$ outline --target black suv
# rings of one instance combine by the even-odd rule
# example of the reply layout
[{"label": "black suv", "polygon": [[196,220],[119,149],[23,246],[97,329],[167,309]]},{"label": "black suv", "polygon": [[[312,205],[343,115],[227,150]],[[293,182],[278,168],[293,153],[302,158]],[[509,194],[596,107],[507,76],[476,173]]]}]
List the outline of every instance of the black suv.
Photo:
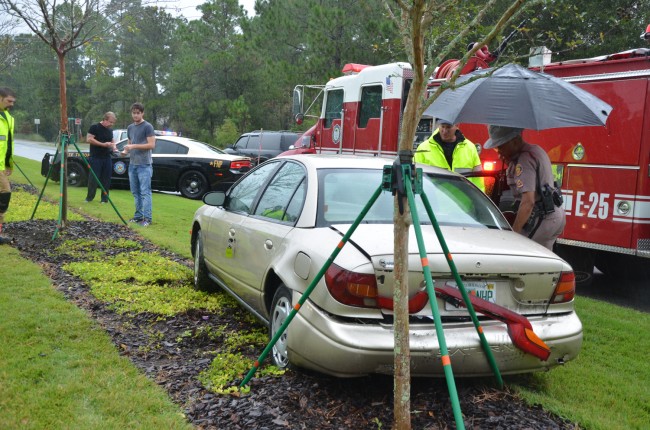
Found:
[{"label": "black suv", "polygon": [[252,131],[241,135],[235,144],[223,150],[228,153],[251,157],[257,165],[269,159],[274,157],[287,150],[292,146],[301,135],[298,133],[287,131]]}]

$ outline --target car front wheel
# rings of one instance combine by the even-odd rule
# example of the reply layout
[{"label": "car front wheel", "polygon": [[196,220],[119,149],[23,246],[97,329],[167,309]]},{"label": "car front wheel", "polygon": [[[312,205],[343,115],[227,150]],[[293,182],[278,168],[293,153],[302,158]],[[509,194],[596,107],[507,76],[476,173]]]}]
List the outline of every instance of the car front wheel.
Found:
[{"label": "car front wheel", "polygon": [[198,290],[211,292],[215,290],[215,285],[208,275],[208,270],[204,260],[203,243],[200,229],[197,233],[197,237],[194,246],[194,287]]},{"label": "car front wheel", "polygon": [[[273,299],[271,308],[270,329],[270,336],[272,340],[282,325],[287,319],[292,309],[291,296],[290,290],[283,285],[281,285],[276,292]],[[280,368],[288,368],[289,362],[287,348],[287,330],[285,330],[274,345],[272,351],[272,356],[273,364]]]},{"label": "car front wheel", "polygon": [[201,199],[208,190],[208,182],[205,176],[200,172],[192,170],[183,173],[179,180],[179,192],[185,197],[191,199]]}]

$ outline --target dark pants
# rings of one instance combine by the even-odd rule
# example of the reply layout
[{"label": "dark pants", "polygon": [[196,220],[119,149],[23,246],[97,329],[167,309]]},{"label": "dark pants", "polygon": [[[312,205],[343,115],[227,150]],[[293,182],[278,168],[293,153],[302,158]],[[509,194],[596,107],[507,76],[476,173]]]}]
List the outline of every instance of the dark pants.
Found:
[{"label": "dark pants", "polygon": [[[95,174],[99,179],[106,192],[107,193],[109,191],[112,173],[112,162],[111,158],[104,158],[90,157],[89,160],[90,165]],[[88,191],[86,199],[88,201],[92,201],[95,197],[98,186],[91,172],[88,172]],[[104,195],[103,193],[100,200],[103,202],[108,202],[108,194]]]}]

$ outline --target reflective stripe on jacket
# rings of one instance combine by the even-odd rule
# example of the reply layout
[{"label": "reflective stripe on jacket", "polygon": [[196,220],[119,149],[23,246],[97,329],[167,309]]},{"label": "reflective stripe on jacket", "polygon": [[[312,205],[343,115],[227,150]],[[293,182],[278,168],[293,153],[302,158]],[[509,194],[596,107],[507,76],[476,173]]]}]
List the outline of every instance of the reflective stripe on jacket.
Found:
[{"label": "reflective stripe on jacket", "polygon": [[[452,166],[450,167],[447,161],[442,147],[434,138],[435,134],[440,134],[437,128],[430,138],[420,144],[414,157],[415,162],[443,168],[459,173],[465,173],[481,170],[481,162],[474,144],[470,140],[465,139],[457,143],[454,149],[452,159]],[[485,192],[484,183],[483,178],[467,178],[471,181],[480,189]]]},{"label": "reflective stripe on jacket", "polygon": [[[4,139],[0,139],[0,170],[13,169],[14,141],[13,134],[14,136],[14,119],[10,114],[8,110],[5,110],[0,116],[0,136],[4,136]],[[6,158],[9,151],[10,157]],[[12,146],[9,148],[9,143]]]}]

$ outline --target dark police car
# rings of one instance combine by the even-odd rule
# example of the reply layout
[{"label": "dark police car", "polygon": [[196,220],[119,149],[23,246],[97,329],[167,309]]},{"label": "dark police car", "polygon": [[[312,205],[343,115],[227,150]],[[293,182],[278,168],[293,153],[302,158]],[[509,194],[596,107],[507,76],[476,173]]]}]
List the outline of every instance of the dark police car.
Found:
[{"label": "dark police car", "polygon": [[[183,196],[192,199],[200,199],[208,191],[225,191],[244,173],[251,169],[251,160],[247,157],[228,154],[207,144],[189,138],[174,136],[156,136],[156,145],[152,155],[153,165],[152,190],[180,192]],[[86,165],[76,151],[68,151],[68,185],[73,186],[86,186],[90,174]],[[128,169],[129,157],[114,152],[113,157],[113,172],[111,182],[111,188],[129,188]],[[53,155],[48,153],[43,158],[41,172],[44,177],[50,171]],[[54,180],[59,180],[60,159],[56,159],[49,175]],[[117,143],[118,152],[127,144],[128,140],[123,140]],[[83,155],[88,156],[87,152]]]}]

